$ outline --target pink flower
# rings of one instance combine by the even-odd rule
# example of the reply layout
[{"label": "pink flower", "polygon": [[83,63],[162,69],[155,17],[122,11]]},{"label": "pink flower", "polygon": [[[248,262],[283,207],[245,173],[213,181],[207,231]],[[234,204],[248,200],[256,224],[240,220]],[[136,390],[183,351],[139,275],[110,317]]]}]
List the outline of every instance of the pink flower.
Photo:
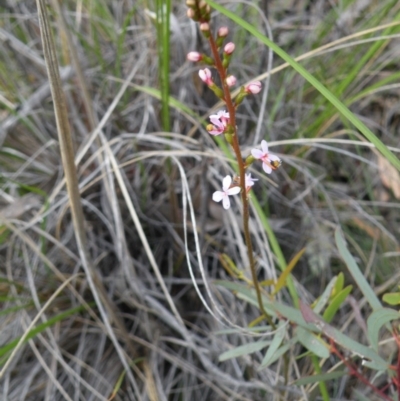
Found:
[{"label": "pink flower", "polygon": [[252,178],[251,173],[249,174],[245,174],[245,186],[247,191],[253,186],[258,179]]},{"label": "pink flower", "polygon": [[245,91],[248,93],[257,94],[261,91],[262,87],[262,85],[260,81],[254,81],[245,86]]},{"label": "pink flower", "polygon": [[235,44],[232,42],[230,42],[226,44],[224,48],[224,52],[228,55],[231,55],[235,49]]},{"label": "pink flower", "polygon": [[236,85],[237,80],[235,76],[231,75],[226,78],[226,82],[229,87]]},{"label": "pink flower", "polygon": [[200,53],[196,52],[189,52],[187,55],[187,59],[188,61],[197,62],[201,60],[202,59],[202,55]]},{"label": "pink flower", "polygon": [[211,72],[208,68],[206,68],[202,70],[199,70],[199,75],[200,79],[204,82],[209,86],[213,84],[213,82]]},{"label": "pink flower", "polygon": [[221,110],[216,113],[218,114],[210,115],[210,121],[214,124],[217,122],[215,121],[220,121],[226,127],[229,121],[229,112],[226,112],[225,110]]},{"label": "pink flower", "polygon": [[256,149],[252,149],[251,152],[252,156],[256,159],[262,160],[263,164],[263,168],[266,173],[269,174],[274,170],[278,168],[281,164],[281,161],[279,157],[268,152],[268,145],[267,143],[264,139],[261,143],[262,150]]},{"label": "pink flower", "polygon": [[224,133],[229,121],[229,113],[223,110],[222,110],[215,114],[210,116],[210,120],[212,124],[210,124],[206,127],[208,132],[212,135],[219,135],[223,133]]},{"label": "pink flower", "polygon": [[212,124],[208,124],[206,128],[209,133],[210,134],[215,136],[224,133],[226,127],[219,120]]},{"label": "pink flower", "polygon": [[230,188],[232,182],[232,178],[228,175],[223,179],[222,191],[217,191],[213,193],[212,198],[215,202],[220,202],[222,199],[222,202],[224,209],[229,209],[230,205],[230,201],[229,196],[237,194],[240,192],[240,187],[236,186]]}]

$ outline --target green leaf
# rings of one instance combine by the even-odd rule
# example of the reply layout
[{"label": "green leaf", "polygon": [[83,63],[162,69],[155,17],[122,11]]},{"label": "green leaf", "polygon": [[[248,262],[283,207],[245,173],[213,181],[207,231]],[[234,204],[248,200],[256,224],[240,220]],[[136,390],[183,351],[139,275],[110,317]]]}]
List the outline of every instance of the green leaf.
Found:
[{"label": "green leaf", "polygon": [[344,284],[344,275],[341,271],[337,277],[337,279],[335,283],[335,287],[333,292],[333,296],[334,296],[340,292],[341,291],[342,291]]},{"label": "green leaf", "polygon": [[225,361],[229,359],[235,358],[250,354],[258,351],[262,349],[271,344],[271,341],[261,341],[257,342],[246,344],[225,352],[219,356],[219,361]]},{"label": "green leaf", "polygon": [[296,336],[295,336],[285,344],[282,347],[278,348],[268,360],[264,357],[261,367],[266,367],[270,365],[276,361],[283,355],[291,348],[296,344],[297,340],[298,340]]},{"label": "green leaf", "polygon": [[307,376],[295,381],[294,384],[301,386],[316,383],[323,381],[328,381],[336,379],[342,377],[347,374],[349,373],[345,371],[334,371],[332,372],[326,373],[313,375],[311,376]]},{"label": "green leaf", "polygon": [[285,327],[286,326],[285,322],[281,321],[278,326],[274,337],[265,355],[261,364],[262,367],[267,366],[270,364],[270,360],[272,360],[276,351],[277,351],[281,344],[286,332]]},{"label": "green leaf", "polygon": [[337,246],[340,254],[344,260],[349,271],[373,310],[381,308],[382,306],[378,298],[360,270],[356,262],[353,257],[348,250],[345,242],[338,227],[335,232],[335,237]]},{"label": "green leaf", "polygon": [[[271,301],[263,296],[263,303],[264,307],[268,313],[272,316],[281,315],[290,321],[306,328],[315,330],[314,326],[306,323],[300,311],[292,307],[284,305],[276,301]],[[216,280],[215,283],[236,292],[238,297],[254,305],[254,306],[258,306],[256,295],[253,289],[251,289],[246,285],[231,282]]]},{"label": "green leaf", "polygon": [[396,305],[400,304],[400,293],[398,292],[396,293],[387,293],[383,295],[383,301],[391,305]]},{"label": "green leaf", "polygon": [[299,326],[294,330],[297,335],[300,343],[307,349],[316,355],[320,358],[327,358],[330,356],[329,345],[324,341],[308,330],[307,330]]},{"label": "green leaf", "polygon": [[400,313],[392,309],[386,308],[383,308],[376,310],[368,317],[367,322],[368,337],[371,345],[374,350],[378,351],[378,344],[379,332],[382,326],[389,322],[400,318]]},{"label": "green leaf", "polygon": [[263,43],[270,48],[293,68],[305,79],[313,86],[347,119],[380,151],[385,158],[399,170],[400,170],[400,160],[381,142],[379,138],[356,117],[339,99],[301,65],[292,58],[281,48],[260,32],[259,32],[255,26],[240,18],[233,12],[228,10],[212,0],[205,0],[209,5],[217,10],[245,29],[255,37],[259,39]]},{"label": "green leaf", "polygon": [[325,306],[328,301],[329,300],[336,285],[337,279],[338,281],[338,276],[335,277],[334,276],[325,289],[323,293],[318,299],[314,306],[314,303],[313,305],[313,309],[315,313],[319,314]]},{"label": "green leaf", "polygon": [[337,294],[333,299],[329,305],[324,312],[323,315],[324,320],[329,323],[333,318],[338,310],[352,290],[352,286],[350,285],[349,285]]},{"label": "green leaf", "polygon": [[389,367],[388,363],[384,359],[380,357],[376,351],[359,343],[328,324],[307,305],[301,302],[300,306],[302,314],[303,314],[308,322],[313,323],[317,327],[319,332],[321,332],[336,343],[354,354],[358,355],[364,359],[363,365],[375,370],[382,371],[386,371]]}]

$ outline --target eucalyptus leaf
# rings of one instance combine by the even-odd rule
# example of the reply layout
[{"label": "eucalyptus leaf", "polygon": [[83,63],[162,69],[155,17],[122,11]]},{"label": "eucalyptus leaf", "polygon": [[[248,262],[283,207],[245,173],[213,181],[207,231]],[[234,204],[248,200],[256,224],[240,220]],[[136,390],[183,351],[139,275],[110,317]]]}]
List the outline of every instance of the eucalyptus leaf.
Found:
[{"label": "eucalyptus leaf", "polygon": [[378,351],[378,346],[379,332],[383,325],[389,322],[400,318],[400,313],[392,309],[386,308],[383,308],[376,310],[368,317],[367,322],[368,337],[371,345],[374,350]]},{"label": "eucalyptus leaf", "polygon": [[320,358],[328,358],[330,355],[329,346],[326,342],[319,338],[314,334],[307,330],[299,326],[294,330],[297,335],[300,343],[307,349],[316,355]]},{"label": "eucalyptus leaf", "polygon": [[354,354],[358,355],[364,359],[363,365],[375,370],[382,371],[387,370],[389,367],[388,363],[382,358],[378,354],[376,351],[359,343],[328,324],[307,305],[301,302],[300,306],[302,314],[303,314],[308,322],[312,322],[318,329],[318,331],[324,334],[329,338],[330,338],[337,344],[348,350]]}]

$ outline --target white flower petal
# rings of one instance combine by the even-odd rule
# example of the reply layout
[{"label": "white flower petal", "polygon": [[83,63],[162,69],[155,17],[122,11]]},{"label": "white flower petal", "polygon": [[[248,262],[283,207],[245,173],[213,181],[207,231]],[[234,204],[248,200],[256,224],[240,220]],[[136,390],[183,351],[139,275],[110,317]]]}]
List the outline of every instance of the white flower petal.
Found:
[{"label": "white flower petal", "polygon": [[245,174],[245,184],[246,188],[251,187],[255,184],[255,181],[259,180],[251,177],[251,173],[248,174]]},{"label": "white flower petal", "polygon": [[225,118],[229,119],[229,112],[225,111],[226,110],[222,110],[217,113],[220,118],[223,117],[221,118]]},{"label": "white flower petal", "polygon": [[227,175],[225,178],[224,176],[223,183],[222,187],[224,191],[227,191],[229,188],[231,184],[232,180],[231,176]]},{"label": "white flower petal", "polygon": [[215,202],[220,202],[223,198],[225,194],[225,193],[221,191],[217,191],[213,193],[212,198]]},{"label": "white flower petal", "polygon": [[271,174],[272,170],[272,169],[268,164],[264,163],[263,164],[263,169],[267,174]]},{"label": "white flower petal", "polygon": [[263,156],[263,152],[261,150],[257,149],[252,149],[251,152],[252,156],[257,159],[261,159]]},{"label": "white flower petal", "polygon": [[239,193],[241,189],[240,187],[234,187],[229,189],[225,192],[229,195],[235,195]]},{"label": "white flower petal", "polygon": [[230,207],[230,200],[228,196],[225,196],[223,199],[223,203],[222,201],[224,209],[229,209]]},{"label": "white flower petal", "polygon": [[262,139],[261,145],[263,153],[266,154],[268,153],[268,146],[267,141],[263,140]]},{"label": "white flower petal", "polygon": [[270,161],[281,161],[279,157],[273,154],[270,154],[269,157]]}]

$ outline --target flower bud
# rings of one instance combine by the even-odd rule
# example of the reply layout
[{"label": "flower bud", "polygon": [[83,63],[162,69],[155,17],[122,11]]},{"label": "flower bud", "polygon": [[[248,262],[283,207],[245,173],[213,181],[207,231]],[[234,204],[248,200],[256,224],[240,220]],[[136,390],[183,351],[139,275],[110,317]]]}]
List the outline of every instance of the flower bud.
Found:
[{"label": "flower bud", "polygon": [[232,42],[230,42],[226,44],[224,48],[224,52],[228,55],[231,55],[235,49],[235,44]]},{"label": "flower bud", "polygon": [[206,22],[204,22],[200,24],[200,30],[203,32],[207,32],[207,31],[209,32],[210,31],[210,27],[208,23]]},{"label": "flower bud", "polygon": [[200,24],[200,29],[202,33],[203,33],[206,38],[209,38],[210,36],[210,27],[208,23],[206,22],[204,22]]},{"label": "flower bud", "polygon": [[228,28],[229,27],[220,27],[217,34],[219,38],[220,37],[222,37],[223,38],[227,36],[229,31]]},{"label": "flower bud", "polygon": [[244,90],[248,93],[257,94],[261,91],[262,87],[262,85],[260,81],[254,81],[245,86]]},{"label": "flower bud", "polygon": [[191,7],[189,8],[194,8],[196,5],[196,0],[186,0],[186,6]]},{"label": "flower bud", "polygon": [[235,76],[231,75],[226,78],[226,83],[229,87],[233,87],[232,86],[236,85],[237,80]]},{"label": "flower bud", "polygon": [[196,52],[189,52],[187,55],[187,59],[188,61],[197,62],[202,60],[202,55],[200,53]]},{"label": "flower bud", "polygon": [[209,86],[213,84],[211,71],[207,68],[206,68],[202,70],[199,70],[199,76],[201,80]]},{"label": "flower bud", "polygon": [[187,11],[187,17],[190,19],[194,19],[195,17],[195,11],[191,8],[190,7]]}]

